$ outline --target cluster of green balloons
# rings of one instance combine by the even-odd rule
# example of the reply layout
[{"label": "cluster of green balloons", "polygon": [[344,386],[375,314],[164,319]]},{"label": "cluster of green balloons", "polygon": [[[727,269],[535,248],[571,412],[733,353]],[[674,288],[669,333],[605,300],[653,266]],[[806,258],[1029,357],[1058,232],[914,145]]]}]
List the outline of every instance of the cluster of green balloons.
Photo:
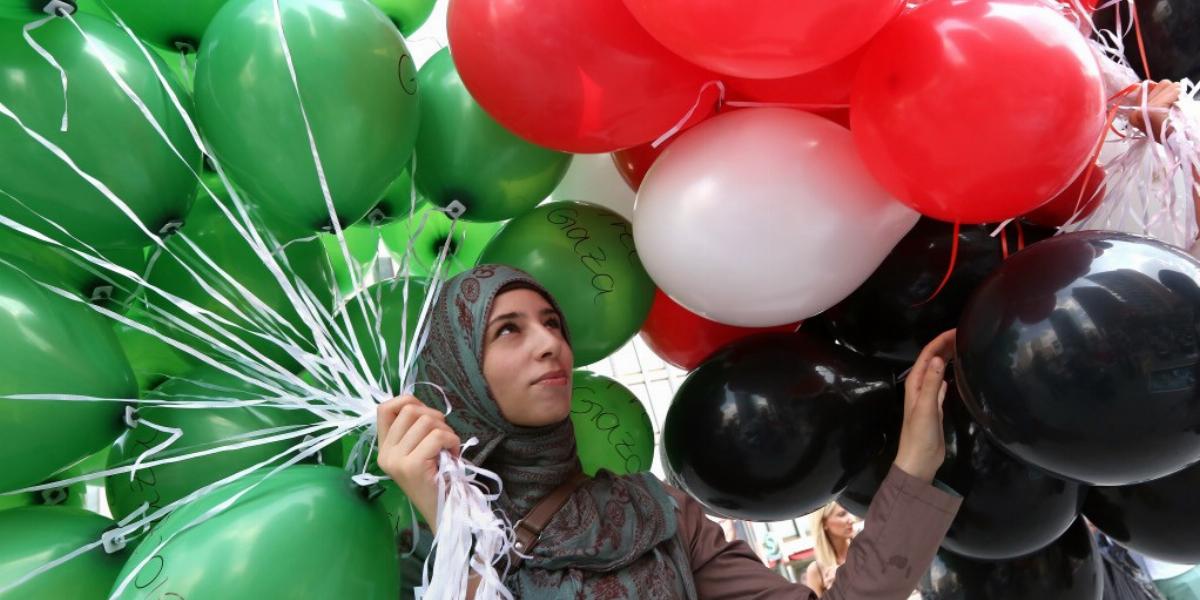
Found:
[{"label": "cluster of green balloons", "polygon": [[[564,308],[579,366],[599,361],[633,337],[649,310],[655,288],[638,260],[627,220],[597,205],[560,201],[538,207],[560,185],[573,156],[534,145],[503,129],[470,97],[446,48],[418,70],[404,40],[428,18],[436,0],[286,0],[228,0],[79,0],[75,23],[53,18],[28,33],[62,69],[62,73],[25,40],[25,26],[46,16],[25,0],[0,0],[0,102],[13,116],[0,113],[0,216],[37,233],[33,238],[0,223],[0,459],[0,494],[115,468],[123,473],[0,499],[0,599],[35,597],[397,597],[400,586],[394,537],[417,526],[411,503],[392,481],[363,489],[349,480],[346,467],[362,429],[292,466],[270,473],[301,439],[280,438],[227,451],[222,448],[319,425],[321,417],[301,408],[258,404],[270,395],[239,362],[270,363],[315,385],[296,353],[316,353],[320,327],[294,306],[301,295],[345,329],[331,344],[348,355],[362,353],[367,375],[397,394],[430,282],[490,261],[521,267],[546,284]],[[651,421],[633,393],[609,378],[578,372],[572,416],[585,470],[629,473],[648,470],[655,451]],[[85,495],[102,494],[116,520],[183,501],[181,507],[121,548],[95,545],[116,522],[83,509]],[[264,463],[273,465],[193,499],[196,491]],[[91,549],[50,571],[36,569],[90,544]],[[115,267],[92,265],[75,251],[97,255]],[[380,474],[367,455],[355,464]]]}]

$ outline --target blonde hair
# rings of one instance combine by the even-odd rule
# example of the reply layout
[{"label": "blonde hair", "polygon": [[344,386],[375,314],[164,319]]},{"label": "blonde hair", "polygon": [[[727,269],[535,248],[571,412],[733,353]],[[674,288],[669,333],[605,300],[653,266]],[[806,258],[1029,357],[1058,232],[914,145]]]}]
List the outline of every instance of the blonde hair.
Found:
[{"label": "blonde hair", "polygon": [[829,537],[824,525],[826,519],[841,507],[835,502],[831,502],[809,516],[811,530],[814,537],[814,547],[815,561],[822,571],[838,566],[836,552]]}]

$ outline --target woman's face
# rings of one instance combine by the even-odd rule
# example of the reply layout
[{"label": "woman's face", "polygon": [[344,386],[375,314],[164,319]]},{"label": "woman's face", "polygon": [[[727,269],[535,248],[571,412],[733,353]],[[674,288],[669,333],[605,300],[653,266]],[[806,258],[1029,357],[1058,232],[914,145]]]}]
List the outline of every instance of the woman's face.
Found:
[{"label": "woman's face", "polygon": [[845,509],[840,506],[836,506],[831,514],[825,518],[824,526],[828,535],[832,538],[838,538],[849,539],[854,537],[854,530],[855,518]]},{"label": "woman's face", "polygon": [[559,315],[539,293],[528,289],[514,289],[501,294],[494,300],[485,335],[483,373],[504,418],[517,426],[538,427],[557,423],[568,417],[570,412],[573,354],[564,336]]}]

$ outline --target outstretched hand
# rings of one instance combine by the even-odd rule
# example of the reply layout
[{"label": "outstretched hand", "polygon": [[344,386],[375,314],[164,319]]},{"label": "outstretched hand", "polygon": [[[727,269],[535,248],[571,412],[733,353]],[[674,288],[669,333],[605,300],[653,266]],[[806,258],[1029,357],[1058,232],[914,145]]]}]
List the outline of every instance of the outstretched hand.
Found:
[{"label": "outstretched hand", "polygon": [[943,403],[948,388],[944,378],[946,367],[956,351],[956,330],[950,330],[938,336],[923,349],[905,381],[905,397],[904,416],[897,455],[894,464],[906,473],[927,482],[932,482],[934,475],[945,459],[945,445],[943,429]]}]

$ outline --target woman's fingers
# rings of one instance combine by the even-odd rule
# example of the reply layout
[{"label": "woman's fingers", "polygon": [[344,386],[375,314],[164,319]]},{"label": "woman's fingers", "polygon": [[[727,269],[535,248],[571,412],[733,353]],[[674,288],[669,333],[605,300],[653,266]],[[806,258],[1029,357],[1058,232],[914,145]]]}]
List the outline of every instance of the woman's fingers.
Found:
[{"label": "woman's fingers", "polygon": [[950,330],[941,334],[924,347],[917,359],[905,382],[907,396],[915,398],[924,387],[924,382],[928,375],[929,366],[932,359],[936,357],[941,358],[943,366],[952,359],[956,351],[956,330]]},{"label": "woman's fingers", "polygon": [[918,408],[925,411],[935,406],[944,384],[945,361],[939,356],[934,356],[929,361],[917,398]]},{"label": "woman's fingers", "polygon": [[461,444],[460,438],[452,431],[438,428],[429,432],[412,451],[411,456],[422,461],[436,460],[442,450],[454,452]]},{"label": "woman's fingers", "polygon": [[452,431],[444,422],[429,415],[424,414],[419,416],[413,424],[398,442],[395,446],[395,451],[403,455],[411,454],[418,445],[431,433],[438,430],[445,431]]},{"label": "woman's fingers", "polygon": [[403,408],[415,404],[420,404],[419,400],[412,395],[397,397],[380,404],[377,408],[377,438],[382,447],[384,441]]}]

